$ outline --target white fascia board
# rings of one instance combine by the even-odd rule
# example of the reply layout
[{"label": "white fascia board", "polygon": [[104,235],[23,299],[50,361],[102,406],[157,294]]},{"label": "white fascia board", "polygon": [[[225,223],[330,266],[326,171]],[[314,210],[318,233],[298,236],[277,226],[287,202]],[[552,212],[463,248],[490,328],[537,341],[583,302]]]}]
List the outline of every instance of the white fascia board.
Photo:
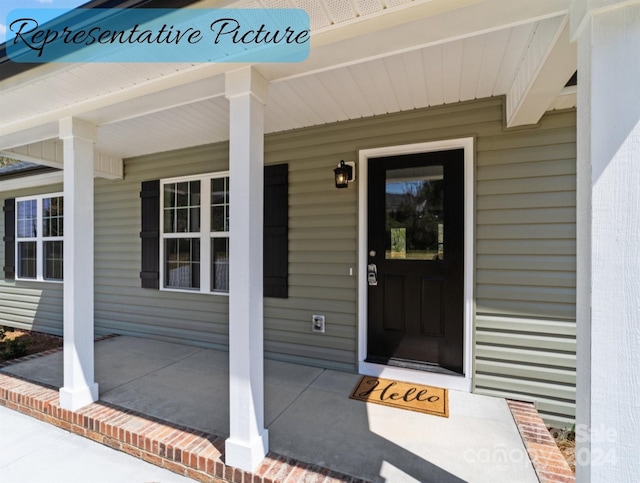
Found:
[{"label": "white fascia board", "polygon": [[[47,140],[6,150],[0,151],[0,156],[50,167],[64,170],[63,153],[63,144],[61,140]],[[122,158],[104,153],[94,150],[94,177],[110,179],[123,179],[123,162]]]},{"label": "white fascia board", "polygon": [[568,16],[539,23],[524,56],[521,61],[517,74],[507,94],[506,103],[506,127],[512,127],[536,124],[552,104],[577,68],[577,49],[575,44],[570,42],[570,30]]},{"label": "white fascia board", "polygon": [[61,170],[56,172],[51,172],[39,174],[22,176],[0,181],[0,193],[16,190],[46,186],[63,183],[63,173]]}]

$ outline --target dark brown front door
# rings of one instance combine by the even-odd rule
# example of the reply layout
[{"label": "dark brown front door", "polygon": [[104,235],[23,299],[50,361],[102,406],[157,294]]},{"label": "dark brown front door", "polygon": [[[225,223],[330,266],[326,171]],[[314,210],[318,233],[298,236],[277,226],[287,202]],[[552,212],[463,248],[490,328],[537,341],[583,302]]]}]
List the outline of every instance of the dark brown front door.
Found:
[{"label": "dark brown front door", "polygon": [[452,150],[369,159],[368,196],[368,268],[378,275],[368,277],[368,312],[367,361],[415,368],[463,373],[464,255],[464,150]]}]

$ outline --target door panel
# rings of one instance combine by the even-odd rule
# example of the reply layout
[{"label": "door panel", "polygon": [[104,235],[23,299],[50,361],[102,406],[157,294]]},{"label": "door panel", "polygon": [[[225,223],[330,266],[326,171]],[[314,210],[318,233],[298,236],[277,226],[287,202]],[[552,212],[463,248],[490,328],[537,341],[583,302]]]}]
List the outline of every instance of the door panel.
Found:
[{"label": "door panel", "polygon": [[384,291],[384,307],[383,322],[385,330],[404,332],[404,312],[403,307],[398,307],[397,300],[401,300],[405,298],[404,289],[404,278],[399,276],[391,275],[385,275],[383,283]]},{"label": "door panel", "polygon": [[443,282],[443,278],[423,278],[421,286],[421,298],[420,296],[421,308],[420,318],[421,324],[421,335],[427,336],[440,337],[444,336],[443,290],[442,288]]},{"label": "door panel", "polygon": [[464,212],[464,150],[455,150],[369,159],[368,198],[368,236],[369,264],[376,264],[378,285],[370,285],[368,289],[368,313],[367,360],[379,363],[421,365],[425,368],[436,367],[462,373],[463,362]]}]

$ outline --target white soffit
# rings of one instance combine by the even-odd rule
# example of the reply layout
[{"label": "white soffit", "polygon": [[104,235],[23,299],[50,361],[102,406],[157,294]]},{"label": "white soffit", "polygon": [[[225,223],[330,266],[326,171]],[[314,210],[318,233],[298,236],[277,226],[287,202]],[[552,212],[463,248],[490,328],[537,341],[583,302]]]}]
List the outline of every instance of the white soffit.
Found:
[{"label": "white soffit", "polygon": [[129,157],[224,141],[229,139],[229,108],[228,101],[222,97],[217,97],[121,121],[99,127],[97,148],[124,157]]},{"label": "white soffit", "polygon": [[270,87],[270,100],[266,109],[266,130],[270,132],[389,113],[501,95],[507,92],[515,75],[522,54],[537,24],[525,24],[519,26],[390,56],[272,83]]},{"label": "white soffit", "polygon": [[[308,10],[316,27],[312,37],[312,53],[307,61],[297,64],[263,64],[255,67],[271,82],[264,129],[269,133],[339,121],[507,94],[516,78],[521,62],[536,31],[557,23],[568,7],[569,0],[532,0],[515,6],[512,0],[256,0],[225,5],[229,7],[302,7]],[[100,126],[97,150],[127,157],[228,140],[228,103],[224,98],[223,73],[235,64],[81,64],[37,78],[37,71],[21,83],[13,79],[0,83],[0,150],[57,137],[57,118],[75,116]],[[197,6],[211,6],[205,1]]]}]

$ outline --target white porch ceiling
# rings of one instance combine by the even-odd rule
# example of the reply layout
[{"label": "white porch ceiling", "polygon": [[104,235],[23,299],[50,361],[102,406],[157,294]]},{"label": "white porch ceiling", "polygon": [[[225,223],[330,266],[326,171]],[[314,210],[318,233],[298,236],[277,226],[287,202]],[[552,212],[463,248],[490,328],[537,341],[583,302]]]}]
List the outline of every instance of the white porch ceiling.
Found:
[{"label": "white porch ceiling", "polygon": [[[568,0],[534,0],[529,11],[514,9],[512,0],[254,0],[240,3],[246,7],[303,7],[309,12],[314,32],[311,57],[305,62],[293,65],[279,64],[255,66],[271,82],[265,122],[268,133],[339,121],[507,94],[513,85],[535,32],[552,32],[568,6]],[[0,83],[0,150],[57,137],[57,119],[74,115],[99,125],[98,150],[121,157],[128,157],[214,142],[228,139],[228,103],[224,97],[224,72],[238,66],[228,64],[86,64],[67,66],[43,66]],[[548,108],[565,108],[575,105],[575,92],[561,91],[561,96]],[[408,39],[399,39],[397,28],[425,34],[413,35],[412,46],[407,46]],[[500,16],[499,7],[504,7],[504,24],[488,15]],[[451,32],[453,37],[446,37],[441,31]],[[387,14],[392,20],[381,24]],[[424,14],[427,8],[433,9],[433,14]],[[452,23],[450,31],[442,23]]]}]

